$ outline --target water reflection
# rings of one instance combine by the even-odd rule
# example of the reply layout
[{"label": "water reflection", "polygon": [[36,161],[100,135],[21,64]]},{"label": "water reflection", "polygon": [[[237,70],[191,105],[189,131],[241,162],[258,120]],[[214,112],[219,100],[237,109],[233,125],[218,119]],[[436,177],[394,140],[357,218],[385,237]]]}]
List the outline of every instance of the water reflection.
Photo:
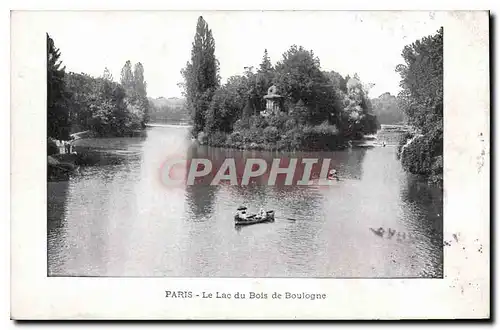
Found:
[{"label": "water reflection", "polygon": [[[136,156],[125,158],[118,164],[86,167],[62,186],[49,184],[48,231],[48,266],[50,275],[143,276],[295,277],[403,277],[442,276],[442,194],[403,172],[392,148],[357,149],[324,153],[293,153],[229,150],[196,145],[189,140],[187,130],[176,128],[152,128],[144,141],[130,140],[130,147]],[[271,165],[274,158],[281,158],[283,167],[293,157],[300,159],[308,158],[331,159],[331,168],[336,168],[341,179],[330,186],[286,186],[284,174],[278,176],[276,185],[267,185],[269,174],[253,179],[248,186],[221,184],[214,186],[209,184],[225,159],[234,157],[240,183],[245,163],[249,158],[261,158]],[[167,186],[162,178],[162,164],[177,156],[190,162],[198,157],[212,160],[214,168],[207,181],[194,185]],[[234,230],[234,212],[239,205],[246,205],[252,213],[262,208],[275,211],[277,221]],[[369,229],[381,227],[413,235],[411,240],[389,239],[376,235]],[[127,150],[127,139],[107,143]],[[319,177],[321,165],[312,170],[313,177]]]},{"label": "water reflection", "polygon": [[409,176],[407,183],[401,190],[401,198],[407,209],[411,211],[415,216],[406,218],[408,229],[413,234],[414,240],[419,247],[418,250],[422,255],[422,259],[427,261],[426,265],[419,275],[422,277],[443,277],[443,249],[436,249],[436,246],[442,245],[443,239],[443,212],[442,193],[440,189],[430,186],[423,180],[417,177]]},{"label": "water reflection", "polygon": [[[58,245],[64,235],[66,202],[68,190],[68,181],[60,181],[58,182],[49,182],[47,185],[48,196],[47,194],[47,249],[49,252],[61,249]],[[47,258],[48,256],[48,274],[50,274],[50,269],[55,268],[57,269],[61,267],[62,261],[59,257],[60,255],[53,253],[48,253]]]},{"label": "water reflection", "polygon": [[[214,202],[218,188],[218,186],[210,185],[210,181],[206,180],[195,185],[186,185],[186,201],[188,204],[191,211],[191,215],[189,218],[194,221],[202,221],[211,218],[213,213]],[[219,164],[223,161],[220,155],[207,147],[194,144],[189,147],[187,151],[186,176],[190,165],[193,159],[210,159],[213,164]],[[205,178],[213,178],[213,174],[212,176],[208,176]]]}]

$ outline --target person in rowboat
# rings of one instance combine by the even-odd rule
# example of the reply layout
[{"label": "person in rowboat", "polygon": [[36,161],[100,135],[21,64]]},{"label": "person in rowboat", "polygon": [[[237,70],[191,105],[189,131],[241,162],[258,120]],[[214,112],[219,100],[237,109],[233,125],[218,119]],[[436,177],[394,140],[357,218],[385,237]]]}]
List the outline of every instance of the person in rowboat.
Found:
[{"label": "person in rowboat", "polygon": [[327,179],[332,180],[336,179],[338,182],[339,178],[337,172],[335,169],[333,169],[329,171]]},{"label": "person in rowboat", "polygon": [[261,218],[264,219],[266,218],[266,213],[264,209],[262,208],[261,208],[259,213]]},{"label": "person in rowboat", "polygon": [[245,207],[241,207],[237,209],[237,215],[240,219],[247,220],[246,208]]}]

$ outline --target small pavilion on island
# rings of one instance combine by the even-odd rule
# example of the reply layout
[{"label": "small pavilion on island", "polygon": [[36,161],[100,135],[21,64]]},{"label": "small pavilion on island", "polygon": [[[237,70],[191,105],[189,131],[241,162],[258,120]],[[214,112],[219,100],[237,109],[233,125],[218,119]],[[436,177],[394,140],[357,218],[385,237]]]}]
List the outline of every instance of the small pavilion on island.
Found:
[{"label": "small pavilion on island", "polygon": [[273,86],[269,87],[267,95],[263,96],[266,101],[266,110],[261,112],[261,115],[266,116],[270,115],[271,114],[275,114],[282,110],[282,102],[283,98],[280,94],[279,96],[277,88],[275,85],[271,85]]}]

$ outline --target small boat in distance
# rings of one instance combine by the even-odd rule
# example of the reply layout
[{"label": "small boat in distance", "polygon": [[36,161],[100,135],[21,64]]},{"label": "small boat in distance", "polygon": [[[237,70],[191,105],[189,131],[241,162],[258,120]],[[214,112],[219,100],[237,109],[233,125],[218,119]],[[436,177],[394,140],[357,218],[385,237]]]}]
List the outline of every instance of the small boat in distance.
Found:
[{"label": "small boat in distance", "polygon": [[237,226],[250,225],[259,223],[274,222],[274,210],[267,211],[257,214],[246,214],[247,208],[245,207],[239,207],[234,217],[235,225]]}]

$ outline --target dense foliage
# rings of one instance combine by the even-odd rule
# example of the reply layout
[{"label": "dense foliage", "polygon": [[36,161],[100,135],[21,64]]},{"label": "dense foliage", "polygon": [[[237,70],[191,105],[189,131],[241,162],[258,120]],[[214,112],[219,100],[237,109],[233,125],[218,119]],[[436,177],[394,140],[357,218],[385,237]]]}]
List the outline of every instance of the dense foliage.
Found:
[{"label": "dense foliage", "polygon": [[145,116],[145,112],[135,100],[127,95],[126,89],[121,85],[105,77],[95,78],[85,74],[69,73],[66,78],[66,85],[69,96],[67,103],[68,108],[72,109],[72,122],[74,131],[90,130],[96,133],[100,136],[124,136],[143,127]]},{"label": "dense foliage", "polygon": [[46,37],[47,47],[47,132],[48,136],[59,140],[69,138],[70,126],[69,112],[66,106],[65,101],[67,96],[66,94],[64,78],[65,78],[65,67],[61,67],[63,63],[59,60],[61,54],[59,49],[55,47],[54,42],[47,33]]},{"label": "dense foliage", "polygon": [[[199,17],[191,61],[182,71],[187,104],[193,115],[193,134],[200,142],[216,146],[288,150],[301,149],[334,149],[343,147],[349,139],[361,138],[363,134],[376,132],[377,122],[366,90],[358,77],[346,78],[333,71],[325,72],[321,70],[320,61],[313,52],[295,45],[291,46],[283,55],[282,59],[273,66],[266,50],[256,73],[253,67],[246,67],[244,74],[230,77],[223,86],[219,86],[218,63],[214,56],[215,44],[213,37],[204,20]],[[276,86],[278,93],[282,96],[280,106],[282,111],[265,116],[260,115],[266,106],[264,97],[272,85]]]},{"label": "dense foliage", "polygon": [[200,16],[197,23],[196,31],[191,54],[191,60],[181,72],[184,78],[184,88],[188,106],[192,113],[193,125],[193,133],[194,135],[203,130],[205,123],[205,114],[215,91],[219,87],[218,62],[215,56],[215,42],[212,33],[204,19]]},{"label": "dense foliage", "polygon": [[416,130],[412,135],[401,141],[402,145],[400,155],[403,166],[412,173],[431,175],[432,179],[438,181],[442,180],[443,159],[443,27],[434,35],[425,37],[405,47],[402,54],[406,64],[399,65],[396,70],[402,76],[401,84],[402,90],[398,96],[402,108],[409,122]]},{"label": "dense foliage", "polygon": [[144,79],[144,70],[141,63],[137,63],[132,74],[131,64],[128,60],[122,71],[121,83],[115,82],[107,67],[101,77],[96,78],[86,74],[68,73],[59,68],[61,64],[59,60],[60,52],[55,48],[52,39],[47,35],[48,56],[47,75],[48,100],[47,113],[47,129],[48,137],[65,140],[69,138],[69,133],[86,130],[90,130],[100,136],[125,136],[144,127],[148,117],[149,104],[146,92],[146,83]]},{"label": "dense foliage", "polygon": [[377,117],[379,123],[382,124],[394,125],[406,123],[405,122],[404,112],[399,108],[398,101],[397,97],[388,92],[381,95],[377,98],[371,100],[373,106],[373,110]]}]

